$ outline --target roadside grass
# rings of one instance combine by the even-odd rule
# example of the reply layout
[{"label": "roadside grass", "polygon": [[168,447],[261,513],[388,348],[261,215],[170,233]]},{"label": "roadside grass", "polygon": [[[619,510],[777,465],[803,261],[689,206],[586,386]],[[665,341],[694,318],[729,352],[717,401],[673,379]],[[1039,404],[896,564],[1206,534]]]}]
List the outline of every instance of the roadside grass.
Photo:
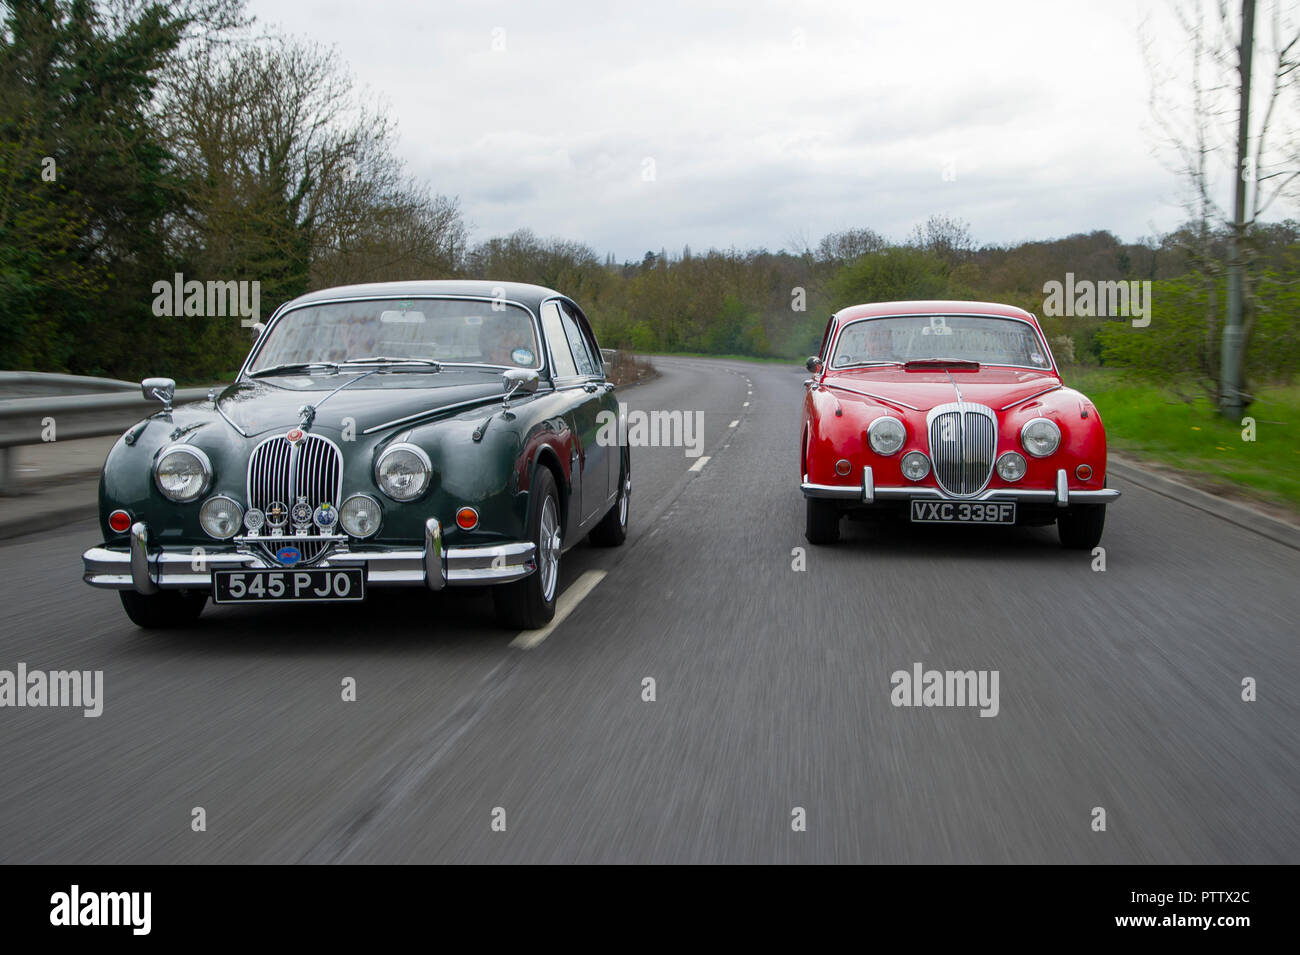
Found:
[{"label": "roadside grass", "polygon": [[1258,387],[1256,400],[1244,413],[1255,421],[1255,441],[1245,441],[1243,424],[1224,420],[1204,397],[1188,403],[1169,389],[1134,379],[1119,370],[1092,368],[1064,368],[1064,383],[1085,393],[1098,407],[1106,430],[1109,448],[1189,473],[1190,483],[1222,488],[1226,484],[1248,496],[1300,511],[1300,384]]}]

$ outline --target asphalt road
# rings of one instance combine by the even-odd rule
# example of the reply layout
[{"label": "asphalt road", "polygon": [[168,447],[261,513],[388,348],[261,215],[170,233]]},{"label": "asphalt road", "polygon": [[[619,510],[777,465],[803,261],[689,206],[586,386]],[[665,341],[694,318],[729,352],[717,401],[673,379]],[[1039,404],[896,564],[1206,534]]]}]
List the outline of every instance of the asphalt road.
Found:
[{"label": "asphalt road", "polygon": [[[253,610],[209,607],[193,631],[163,635],[135,630],[113,595],[82,585],[79,553],[96,538],[90,521],[0,544],[5,593],[0,668],[104,670],[104,713],[96,720],[66,709],[0,709],[0,862],[742,862],[746,861],[1300,863],[1300,651],[1300,553],[1126,482],[1107,522],[1105,572],[1093,571],[1091,555],[1059,550],[1054,529],[847,526],[836,548],[806,548],[796,470],[801,368],[708,360],[656,359],[663,377],[624,393],[628,406],[705,412],[705,465],[676,448],[635,448],[632,535],[619,551],[578,547],[564,558],[563,588],[597,570],[608,574],[535,649],[510,646],[516,635],[494,629],[485,595],[394,591],[357,607]],[[894,707],[890,674],[919,664],[936,669],[999,671],[999,712],[983,719],[975,708]],[[1257,679],[1257,702],[1241,700],[1245,677]],[[342,701],[341,682],[356,679],[357,701]],[[192,831],[193,808],[206,811],[206,832]],[[1094,831],[1094,806],[1105,809],[1106,831]],[[645,679],[655,680],[655,701],[642,700]]]}]

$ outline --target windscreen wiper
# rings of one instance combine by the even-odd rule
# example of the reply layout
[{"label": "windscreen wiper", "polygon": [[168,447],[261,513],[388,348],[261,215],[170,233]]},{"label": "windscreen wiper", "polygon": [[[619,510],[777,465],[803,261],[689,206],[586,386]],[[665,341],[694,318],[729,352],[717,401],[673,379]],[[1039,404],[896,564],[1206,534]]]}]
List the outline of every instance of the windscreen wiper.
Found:
[{"label": "windscreen wiper", "polygon": [[339,366],[336,362],[321,361],[317,362],[300,362],[279,364],[256,370],[248,374],[249,379],[279,374],[303,371],[315,368],[323,368],[335,373],[339,370]]},{"label": "windscreen wiper", "polygon": [[348,359],[341,363],[343,366],[356,365],[407,366],[415,366],[427,369],[435,373],[443,370],[440,362],[434,360],[421,358],[408,358],[389,356],[374,356],[372,357]]}]

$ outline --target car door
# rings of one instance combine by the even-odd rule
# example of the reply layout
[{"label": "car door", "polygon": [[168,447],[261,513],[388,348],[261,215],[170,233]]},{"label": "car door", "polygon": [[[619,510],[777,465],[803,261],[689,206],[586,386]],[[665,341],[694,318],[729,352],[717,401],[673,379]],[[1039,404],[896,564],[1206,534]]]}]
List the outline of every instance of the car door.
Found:
[{"label": "car door", "polygon": [[[613,387],[606,379],[601,353],[589,323],[578,307],[571,301],[562,301],[561,305],[566,331],[580,373],[584,373],[584,391],[591,396],[588,400],[594,407],[597,420],[618,420],[619,410]],[[593,451],[593,473],[604,473],[604,494],[597,509],[601,517],[608,508],[617,491],[621,464],[620,446],[618,442],[603,444],[599,444]],[[585,364],[578,356],[580,348],[586,355]],[[611,417],[603,416],[602,412],[608,412]]]},{"label": "car door", "polygon": [[565,417],[575,437],[574,455],[570,463],[573,491],[570,499],[571,529],[576,531],[586,524],[605,492],[606,479],[603,470],[596,470],[592,454],[597,447],[598,422],[596,416],[598,408],[587,388],[588,376],[581,373],[572,351],[559,300],[553,299],[542,304],[540,316],[551,360],[556,391],[566,398]]}]

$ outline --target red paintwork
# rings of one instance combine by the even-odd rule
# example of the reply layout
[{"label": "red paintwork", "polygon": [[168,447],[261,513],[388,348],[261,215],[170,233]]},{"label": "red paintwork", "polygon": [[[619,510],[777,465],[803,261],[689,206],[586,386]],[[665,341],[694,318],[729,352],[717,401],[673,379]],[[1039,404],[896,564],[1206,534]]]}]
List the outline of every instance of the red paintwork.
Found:
[{"label": "red paintwork", "polygon": [[[990,406],[1000,421],[997,454],[1013,449],[1026,457],[1027,474],[1012,485],[993,473],[987,488],[1054,488],[1057,469],[1066,467],[1070,489],[1102,489],[1106,476],[1106,437],[1096,407],[1082,393],[1063,386],[1048,344],[1034,316],[1013,306],[976,302],[918,301],[861,305],[843,309],[833,317],[820,357],[828,365],[842,327],[853,320],[870,316],[980,314],[1015,317],[1032,323],[1052,364],[1044,370],[986,365],[975,371],[950,370],[966,401]],[[894,365],[836,370],[825,367],[812,379],[818,387],[808,389],[803,406],[801,464],[807,482],[828,485],[860,486],[863,466],[872,466],[875,486],[907,486],[939,488],[932,472],[916,483],[904,478],[899,467],[902,456],[913,449],[930,455],[925,413],[935,406],[956,401],[954,389],[943,371],[907,371]],[[1019,438],[1021,426],[1034,417],[1051,418],[1063,432],[1060,448],[1048,458],[1035,458],[1024,451]],[[869,447],[864,432],[873,420],[886,412],[902,419],[908,436],[901,450],[885,457]],[[1074,469],[1084,462],[1094,469],[1090,480],[1079,481]],[[837,475],[834,462],[846,457],[852,465],[847,476]],[[1056,389],[1008,410],[1002,407],[1050,388]],[[889,403],[890,399],[914,406],[917,410]],[[867,397],[854,391],[870,392],[877,397]]]}]

